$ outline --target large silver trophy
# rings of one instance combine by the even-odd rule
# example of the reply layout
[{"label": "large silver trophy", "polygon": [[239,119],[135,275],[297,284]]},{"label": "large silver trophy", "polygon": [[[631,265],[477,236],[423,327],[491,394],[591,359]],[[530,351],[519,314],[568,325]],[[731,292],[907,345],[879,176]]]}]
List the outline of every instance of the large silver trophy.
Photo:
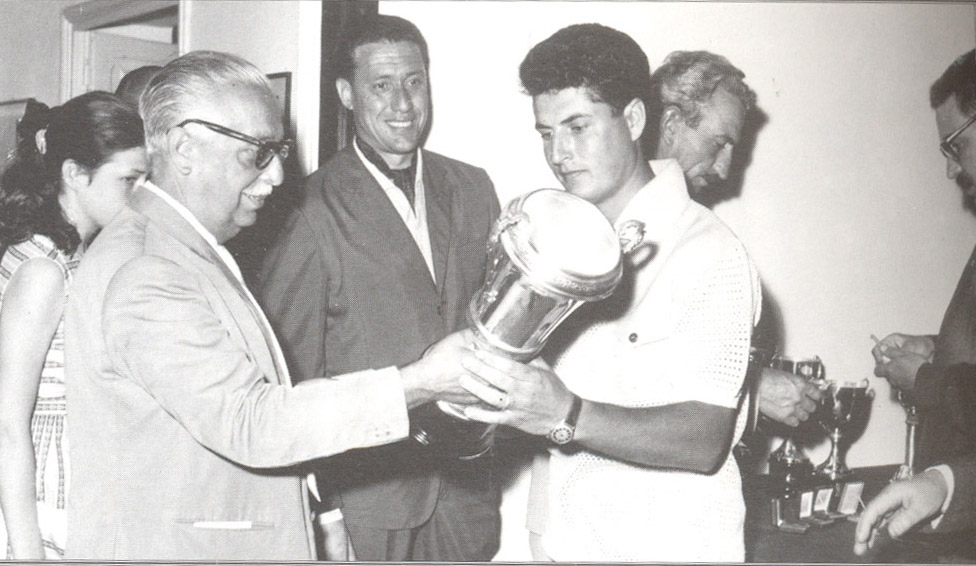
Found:
[{"label": "large silver trophy", "polygon": [[[554,189],[541,189],[526,194],[509,203],[495,224],[488,241],[486,281],[470,302],[468,316],[476,338],[475,347],[487,348],[519,361],[528,361],[537,355],[557,326],[584,302],[600,300],[611,295],[622,277],[622,252],[634,249],[643,240],[643,226],[635,223],[623,227],[620,237],[596,206],[567,192]],[[463,414],[463,408],[447,402],[438,402],[436,411],[426,410],[421,418],[414,418],[413,438],[449,457],[466,460],[485,455],[492,447],[495,426],[469,420]]]}]

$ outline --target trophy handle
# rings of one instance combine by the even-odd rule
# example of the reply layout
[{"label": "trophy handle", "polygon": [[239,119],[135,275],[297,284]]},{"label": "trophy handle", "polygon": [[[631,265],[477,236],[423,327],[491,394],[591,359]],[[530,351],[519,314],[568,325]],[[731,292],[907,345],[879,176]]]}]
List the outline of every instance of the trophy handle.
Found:
[{"label": "trophy handle", "polygon": [[511,227],[529,218],[524,212],[507,211],[503,215],[499,217],[493,225],[487,240],[486,255],[490,263],[487,269],[485,280],[490,281],[494,279],[495,272],[501,259],[496,253],[497,249],[500,244],[500,238],[502,233]]}]

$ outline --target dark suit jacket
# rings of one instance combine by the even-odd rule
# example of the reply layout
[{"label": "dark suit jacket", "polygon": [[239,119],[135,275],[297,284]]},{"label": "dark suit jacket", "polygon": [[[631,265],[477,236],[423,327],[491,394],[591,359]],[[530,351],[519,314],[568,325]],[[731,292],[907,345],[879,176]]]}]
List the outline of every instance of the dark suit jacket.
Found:
[{"label": "dark suit jacket", "polygon": [[947,463],[953,471],[954,485],[955,485],[952,500],[935,532],[950,532],[976,529],[976,456],[971,455],[951,460]]},{"label": "dark suit jacket", "polygon": [[[418,359],[429,345],[466,325],[467,304],[484,280],[487,237],[500,210],[492,184],[485,171],[428,151],[423,151],[423,178],[436,284],[432,279],[418,247],[385,193],[349,146],[307,179],[305,199],[285,224],[276,242],[271,246],[259,275],[260,298],[283,344],[294,378],[339,374],[353,370],[405,365]],[[348,521],[386,530],[416,527],[428,520],[434,508],[441,479],[437,464],[411,440],[375,450],[360,451],[327,461],[324,477]]]},{"label": "dark suit jacket", "polygon": [[927,467],[935,463],[976,451],[976,405],[972,404],[976,383],[970,378],[976,376],[973,368],[976,363],[976,248],[974,248],[946,310],[939,334],[935,339],[934,364],[921,367],[916,377],[916,395],[921,417],[918,445],[917,461],[920,467]]},{"label": "dark suit jacket", "polygon": [[373,446],[405,437],[408,427],[402,389],[396,376],[308,381],[296,389],[273,354],[274,340],[244,288],[205,240],[176,210],[156,195],[141,187],[91,246],[75,275],[66,311],[66,382],[70,416],[72,489],[68,504],[67,557],[99,560],[300,560],[315,558],[304,477],[287,466],[357,447]]}]

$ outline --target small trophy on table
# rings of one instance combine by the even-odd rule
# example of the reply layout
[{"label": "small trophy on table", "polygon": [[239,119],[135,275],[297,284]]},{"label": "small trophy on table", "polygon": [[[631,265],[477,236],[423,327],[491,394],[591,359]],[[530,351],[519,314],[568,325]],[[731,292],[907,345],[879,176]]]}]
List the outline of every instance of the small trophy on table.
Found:
[{"label": "small trophy on table", "polygon": [[865,379],[858,383],[849,383],[829,382],[829,386],[824,391],[818,416],[822,425],[828,432],[831,442],[831,452],[827,460],[816,469],[818,474],[835,482],[850,480],[854,473],[844,464],[841,447],[842,434],[849,426],[854,416],[860,416],[869,408],[874,391],[869,386],[869,382]]},{"label": "small trophy on table", "polygon": [[897,391],[897,398],[902,405],[906,412],[906,422],[907,428],[906,432],[905,455],[904,463],[900,466],[895,475],[891,481],[908,480],[914,476],[915,436],[916,427],[919,423],[919,418],[916,406],[912,400],[901,391]]}]

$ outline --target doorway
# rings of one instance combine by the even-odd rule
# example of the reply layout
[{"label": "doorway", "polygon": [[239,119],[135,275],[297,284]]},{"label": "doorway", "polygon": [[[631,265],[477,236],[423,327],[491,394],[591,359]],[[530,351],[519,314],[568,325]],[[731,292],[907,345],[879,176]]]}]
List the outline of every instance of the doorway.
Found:
[{"label": "doorway", "polygon": [[122,77],[131,70],[146,65],[163,65],[180,54],[181,9],[179,0],[95,0],[68,7],[62,12],[62,61],[61,94],[62,102],[83,93],[95,90],[114,91]]}]

